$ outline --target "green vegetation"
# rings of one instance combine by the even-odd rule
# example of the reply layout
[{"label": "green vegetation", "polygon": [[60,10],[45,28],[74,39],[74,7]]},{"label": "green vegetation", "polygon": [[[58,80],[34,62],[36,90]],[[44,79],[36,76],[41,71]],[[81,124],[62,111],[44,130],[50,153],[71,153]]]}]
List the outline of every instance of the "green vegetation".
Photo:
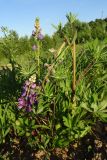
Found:
[{"label": "green vegetation", "polygon": [[[1,148],[8,146],[11,147],[5,153],[4,149],[1,149],[1,158],[6,159],[12,159],[18,151],[18,158],[23,158],[24,149],[28,149],[32,153],[32,157],[36,157],[36,159],[49,159],[54,154],[60,153],[60,149],[64,149],[64,155],[68,157],[61,159],[67,159],[65,158],[74,159],[78,155],[73,150],[68,155],[67,150],[73,143],[79,146],[80,140],[88,135],[94,136],[95,132],[95,125],[99,123],[107,123],[107,41],[106,37],[107,33],[107,20],[100,19],[93,22],[86,23],[78,21],[71,13],[67,15],[67,22],[63,28],[61,24],[58,25],[56,33],[51,37],[42,35],[38,18],[36,18],[35,24],[35,28],[30,38],[26,37],[19,37],[15,31],[10,31],[4,27],[1,28],[5,36],[0,38],[0,60],[1,58],[0,67],[0,142]],[[88,146],[87,150],[88,150],[93,147]],[[82,160],[86,158],[84,153],[84,157]]]}]

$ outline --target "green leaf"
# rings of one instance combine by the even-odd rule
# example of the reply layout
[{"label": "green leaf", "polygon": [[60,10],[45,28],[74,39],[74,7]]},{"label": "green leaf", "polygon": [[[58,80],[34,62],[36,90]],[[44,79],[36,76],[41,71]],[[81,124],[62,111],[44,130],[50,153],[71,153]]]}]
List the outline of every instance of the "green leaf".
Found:
[{"label": "green leaf", "polygon": [[68,117],[63,116],[64,125],[69,128],[71,128],[72,121],[70,120],[72,120],[70,114],[68,114]]},{"label": "green leaf", "polygon": [[105,109],[106,107],[107,109],[107,100],[103,100],[100,104],[100,106],[99,106],[101,111]]},{"label": "green leaf", "polygon": [[60,123],[59,123],[55,125],[56,130],[58,130],[60,127],[61,129],[61,127]]},{"label": "green leaf", "polygon": [[35,120],[32,120],[31,123],[32,126],[35,125]]},{"label": "green leaf", "polygon": [[85,135],[91,131],[91,127],[89,126],[85,127],[85,130],[83,131],[81,131],[80,137],[84,137]]},{"label": "green leaf", "polygon": [[91,107],[95,113],[96,112],[98,111],[98,105],[96,103],[93,103],[92,102]]},{"label": "green leaf", "polygon": [[43,112],[44,108],[44,106],[39,104],[37,110],[38,111],[35,113],[40,114]]},{"label": "green leaf", "polygon": [[90,112],[91,112],[93,111],[89,108],[87,103],[82,102],[81,105],[81,107],[85,109]]},{"label": "green leaf", "polygon": [[29,118],[25,119],[24,123],[26,123],[24,124],[28,126],[29,124],[29,120],[27,119]]},{"label": "green leaf", "polygon": [[9,133],[10,129],[10,126],[4,133],[3,137],[4,137]]}]

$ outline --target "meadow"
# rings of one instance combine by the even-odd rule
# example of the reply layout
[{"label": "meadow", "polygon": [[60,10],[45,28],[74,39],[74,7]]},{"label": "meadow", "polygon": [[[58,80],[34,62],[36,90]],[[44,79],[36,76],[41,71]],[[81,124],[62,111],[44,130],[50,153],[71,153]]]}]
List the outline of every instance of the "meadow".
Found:
[{"label": "meadow", "polygon": [[[90,24],[79,22],[75,16],[70,13],[67,16],[67,23],[64,27],[60,24],[56,27],[56,31],[52,37],[42,34],[39,18],[36,18],[31,37],[19,37],[17,33],[5,27],[1,27],[4,36],[0,38],[0,116],[0,159],[35,159],[46,160],[50,159],[79,160],[95,160],[99,158],[99,160],[106,159],[107,155],[107,37],[106,39],[107,31],[107,22],[102,20],[89,23]],[[95,24],[102,24],[101,28]],[[91,26],[96,26],[96,28]]]}]

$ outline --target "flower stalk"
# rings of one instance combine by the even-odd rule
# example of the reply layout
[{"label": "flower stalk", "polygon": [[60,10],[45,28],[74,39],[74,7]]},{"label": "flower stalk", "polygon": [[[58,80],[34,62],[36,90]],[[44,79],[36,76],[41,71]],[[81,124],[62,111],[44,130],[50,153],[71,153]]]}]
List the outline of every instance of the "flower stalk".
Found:
[{"label": "flower stalk", "polygon": [[37,57],[37,66],[38,76],[40,79],[40,55],[41,41],[42,41],[44,37],[41,32],[40,23],[39,18],[36,18],[34,28],[35,26],[35,30],[32,31],[32,35],[35,39],[36,43],[36,48],[33,47],[33,49],[35,52],[35,60]]}]

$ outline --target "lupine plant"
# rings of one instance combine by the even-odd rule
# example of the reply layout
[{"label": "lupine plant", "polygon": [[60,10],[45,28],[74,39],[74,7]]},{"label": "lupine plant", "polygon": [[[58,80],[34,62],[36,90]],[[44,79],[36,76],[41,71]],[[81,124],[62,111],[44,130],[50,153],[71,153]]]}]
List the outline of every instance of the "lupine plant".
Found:
[{"label": "lupine plant", "polygon": [[[107,122],[107,75],[106,60],[107,48],[106,42],[101,43],[97,40],[93,40],[93,42],[89,42],[85,44],[81,47],[76,45],[77,30],[75,27],[75,16],[68,14],[67,17],[69,23],[72,31],[72,36],[70,37],[67,36],[67,31],[60,30],[61,34],[63,37],[64,41],[58,49],[54,48],[48,51],[52,56],[51,60],[44,63],[43,59],[41,58],[42,48],[42,42],[44,37],[41,32],[40,23],[38,18],[36,18],[35,25],[35,30],[32,31],[32,35],[34,39],[34,43],[31,47],[32,52],[35,54],[33,63],[27,65],[28,69],[23,70],[20,65],[19,69],[19,73],[20,79],[22,86],[17,92],[17,96],[12,103],[3,110],[3,106],[0,110],[0,127],[1,138],[0,142],[3,143],[7,137],[7,135],[14,137],[13,141],[17,140],[18,143],[20,143],[20,139],[24,141],[27,145],[31,146],[33,150],[42,150],[46,153],[53,150],[58,147],[68,147],[72,142],[76,142],[86,135],[90,133],[91,135],[93,132],[93,126],[99,121]],[[3,116],[5,111],[7,116]],[[0,80],[2,83],[2,77],[1,75]],[[7,118],[9,122],[9,126],[7,123]],[[2,99],[0,105],[5,106],[2,104]],[[48,159],[50,154],[47,154]],[[12,111],[10,108],[12,104]],[[10,142],[13,140],[10,138]]]},{"label": "lupine plant", "polygon": [[[39,94],[35,91],[36,92],[31,96],[32,84],[36,89],[36,85],[34,82],[33,84],[28,81],[25,82],[25,86],[27,86],[27,91],[22,94],[21,98],[19,98],[18,108],[26,108],[30,106],[30,112],[32,105],[35,109],[32,110],[38,119],[35,125],[37,126],[36,131],[41,138],[40,142],[40,146],[46,142],[45,147],[51,146],[52,148],[60,146],[64,146],[68,145],[72,141],[80,138],[84,136],[91,131],[91,127],[96,121],[99,115],[99,119],[101,115],[103,120],[105,115],[106,114],[99,114],[99,110],[97,115],[94,111],[92,115],[92,110],[88,109],[87,106],[90,103],[89,96],[94,96],[91,91],[87,88],[90,84],[90,82],[85,82],[88,76],[84,77],[90,70],[93,72],[95,66],[99,62],[100,54],[103,50],[103,48],[98,51],[98,57],[96,51],[96,47],[92,53],[88,45],[84,54],[90,54],[90,58],[96,54],[97,60],[95,56],[94,62],[88,64],[88,61],[85,60],[84,64],[83,71],[79,71],[82,70],[82,62],[80,65],[80,60],[84,60],[82,59],[78,60],[78,54],[77,57],[77,74],[75,66],[76,61],[74,63],[74,55],[76,60],[75,43],[74,42],[76,37],[75,33],[72,41],[68,38],[66,34],[63,33],[65,41],[57,51],[55,51],[56,56],[53,59],[51,64],[46,64],[44,65],[47,70],[46,74],[43,78],[41,84],[41,89],[39,90]],[[36,19],[36,25],[37,32],[32,31],[32,35],[35,36],[39,42],[42,38],[39,39],[38,35],[40,32],[38,19]],[[74,20],[69,22],[71,23],[71,28],[75,21],[73,17],[70,15],[67,17]],[[106,101],[104,100],[103,108],[103,112],[106,112]],[[35,46],[34,44],[33,49],[35,50],[39,47],[39,53],[40,55],[40,46]],[[82,97],[82,91],[85,91],[85,95]],[[41,130],[37,131],[40,126]],[[94,103],[94,101],[91,100],[91,103]],[[40,72],[40,67],[38,64],[39,70]],[[37,106],[35,108],[35,101]],[[38,71],[37,74],[41,74]],[[32,101],[32,96],[34,98]],[[74,101],[76,102],[74,106]],[[87,112],[89,110],[90,114]],[[68,58],[69,56],[69,60],[67,60]],[[73,88],[71,87],[73,84]],[[37,95],[37,97],[33,95]],[[39,55],[38,59],[39,62]],[[72,69],[73,66],[73,71]],[[91,71],[90,74],[91,76]],[[28,90],[29,87],[29,92]]]}]

